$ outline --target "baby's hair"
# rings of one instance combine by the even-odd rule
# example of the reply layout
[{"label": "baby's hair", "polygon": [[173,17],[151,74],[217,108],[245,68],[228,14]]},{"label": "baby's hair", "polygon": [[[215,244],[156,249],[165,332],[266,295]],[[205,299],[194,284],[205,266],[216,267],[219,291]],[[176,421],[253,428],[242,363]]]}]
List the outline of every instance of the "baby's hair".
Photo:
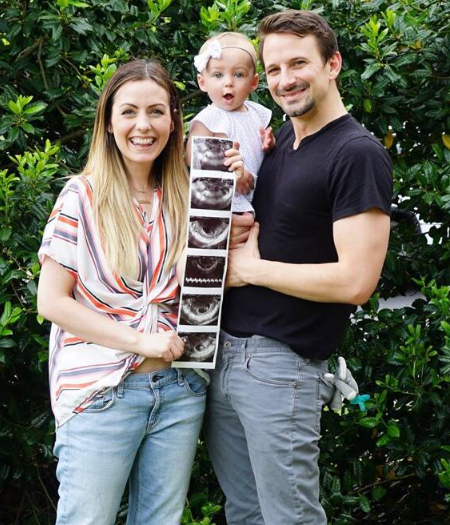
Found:
[{"label": "baby's hair", "polygon": [[224,32],[210,37],[200,48],[199,55],[205,52],[213,41],[218,41],[223,49],[230,48],[237,48],[242,50],[249,54],[256,74],[256,66],[257,58],[255,49],[250,39],[245,34],[234,32]]}]

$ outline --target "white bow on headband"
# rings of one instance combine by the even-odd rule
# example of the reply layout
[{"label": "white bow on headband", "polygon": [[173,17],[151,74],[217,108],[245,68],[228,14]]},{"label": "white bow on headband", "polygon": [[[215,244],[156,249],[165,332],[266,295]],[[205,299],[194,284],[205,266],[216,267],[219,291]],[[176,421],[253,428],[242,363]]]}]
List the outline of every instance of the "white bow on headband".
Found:
[{"label": "white bow on headband", "polygon": [[219,42],[217,40],[213,40],[209,45],[206,51],[194,57],[194,65],[200,74],[207,66],[208,62],[211,58],[219,59],[221,56],[222,49]]}]

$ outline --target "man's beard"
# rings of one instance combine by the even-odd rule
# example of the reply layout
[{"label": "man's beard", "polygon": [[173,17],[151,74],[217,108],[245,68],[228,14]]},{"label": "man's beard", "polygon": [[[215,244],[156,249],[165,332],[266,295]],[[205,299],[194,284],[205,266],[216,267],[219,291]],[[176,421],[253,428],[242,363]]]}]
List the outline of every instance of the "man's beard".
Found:
[{"label": "man's beard", "polygon": [[299,117],[304,115],[314,108],[316,104],[314,99],[310,98],[309,100],[305,101],[305,102],[302,107],[298,108],[292,108],[290,111],[289,108],[284,108],[287,116],[290,117]]},{"label": "man's beard", "polygon": [[[303,115],[307,113],[315,107],[316,103],[312,97],[308,97],[306,100],[296,101],[292,103],[293,108],[290,108],[289,103],[285,104],[281,104],[281,106],[284,110],[287,116],[292,117],[298,117]],[[293,86],[289,89],[285,90],[280,90],[276,93],[280,98],[282,100],[281,96],[297,90],[308,88],[310,84],[299,84]]]}]

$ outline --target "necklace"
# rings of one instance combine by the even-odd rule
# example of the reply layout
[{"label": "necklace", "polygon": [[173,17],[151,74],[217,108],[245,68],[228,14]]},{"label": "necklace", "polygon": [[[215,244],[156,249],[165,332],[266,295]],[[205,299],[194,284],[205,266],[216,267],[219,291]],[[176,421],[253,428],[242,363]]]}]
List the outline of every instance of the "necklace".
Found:
[{"label": "necklace", "polygon": [[149,184],[146,189],[140,189],[133,187],[135,186],[132,187],[135,193],[136,199],[139,204],[145,204],[147,205],[152,204],[152,200],[148,200],[148,194],[151,193],[152,187],[151,189],[151,184]]},{"label": "necklace", "polygon": [[139,190],[139,189],[133,187],[133,190],[137,193],[145,194],[146,193],[151,189],[151,186],[147,187],[147,188],[143,190]]}]

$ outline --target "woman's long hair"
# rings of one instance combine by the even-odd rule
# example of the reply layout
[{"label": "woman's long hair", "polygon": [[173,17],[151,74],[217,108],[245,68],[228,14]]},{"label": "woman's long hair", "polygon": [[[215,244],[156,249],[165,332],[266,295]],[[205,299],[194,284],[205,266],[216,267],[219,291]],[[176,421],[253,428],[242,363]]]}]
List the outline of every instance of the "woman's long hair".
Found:
[{"label": "woman's long hair", "polygon": [[129,177],[121,153],[116,144],[113,134],[108,132],[115,93],[127,82],[150,79],[155,82],[167,92],[170,104],[170,114],[173,125],[167,144],[154,163],[152,169],[152,179],[156,181],[162,191],[163,208],[170,227],[169,251],[165,263],[166,270],[175,263],[184,246],[186,231],[185,221],[186,217],[189,181],[183,157],[183,132],[181,106],[177,91],[168,74],[158,61],[139,59],[128,63],[120,67],[107,83],[100,97],[97,107],[92,140],[87,163],[84,172],[92,178],[94,197],[94,213],[106,257],[113,271],[119,275],[132,277],[137,275],[138,267],[138,240],[142,229],[133,200],[133,193]]}]

